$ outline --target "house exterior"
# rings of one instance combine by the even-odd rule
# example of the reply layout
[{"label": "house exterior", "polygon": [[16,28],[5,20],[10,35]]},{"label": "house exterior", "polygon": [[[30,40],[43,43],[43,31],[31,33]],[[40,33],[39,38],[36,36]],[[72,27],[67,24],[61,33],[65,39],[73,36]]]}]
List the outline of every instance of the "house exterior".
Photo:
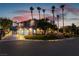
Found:
[{"label": "house exterior", "polygon": [[35,19],[31,20],[30,18],[30,20],[22,22],[21,21],[18,25],[18,28],[17,33],[20,34],[25,35],[29,35],[42,34],[44,31],[42,29],[38,28],[37,27],[38,20]]}]

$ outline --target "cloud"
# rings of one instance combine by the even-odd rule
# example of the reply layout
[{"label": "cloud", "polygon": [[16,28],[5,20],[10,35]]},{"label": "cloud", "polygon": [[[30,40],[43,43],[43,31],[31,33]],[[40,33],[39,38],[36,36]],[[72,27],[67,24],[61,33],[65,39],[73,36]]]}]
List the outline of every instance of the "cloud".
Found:
[{"label": "cloud", "polygon": [[[17,10],[12,13],[18,14],[18,15],[13,17],[12,20],[16,20],[18,22],[26,21],[32,18],[31,16],[31,12],[26,10]],[[33,18],[38,19],[39,19],[39,15],[37,11],[37,13],[34,12],[33,14]],[[45,16],[41,13],[40,15],[42,19],[44,17]],[[45,14],[46,17],[50,15],[49,14]],[[21,16],[18,16],[19,15]]]},{"label": "cloud", "polygon": [[17,10],[12,13],[18,14],[22,14],[31,13],[30,11],[24,10]]},{"label": "cloud", "polygon": [[21,22],[26,21],[30,18],[29,17],[21,16],[15,16],[17,17],[13,17],[12,20],[14,21]]},{"label": "cloud", "polygon": [[[79,16],[79,9],[78,8],[73,8],[71,4],[65,4],[64,10],[65,9],[64,16],[65,16],[66,20],[78,20],[79,19],[78,16]],[[31,13],[30,10],[29,11],[28,10],[17,10],[12,13],[19,14],[22,16],[18,17],[18,16],[16,16],[12,18],[16,18],[17,21],[17,18],[16,17],[18,17],[18,19],[23,20],[24,19],[25,20],[31,19]],[[46,9],[46,16],[49,20],[52,20],[53,19],[53,17],[51,12],[51,9],[43,8],[42,9]],[[58,7],[58,8],[55,9],[55,20],[58,19],[56,17],[57,14],[60,15],[60,20],[61,20],[61,8]],[[33,16],[34,18],[39,19],[38,11],[37,13],[34,11]],[[41,18],[43,18],[43,14],[41,13]],[[20,19],[21,18],[21,19]]]},{"label": "cloud", "polygon": [[74,14],[75,15],[79,15],[79,8],[76,8],[74,7],[70,4],[66,4],[65,9],[66,10],[68,11],[66,12],[70,12]]}]

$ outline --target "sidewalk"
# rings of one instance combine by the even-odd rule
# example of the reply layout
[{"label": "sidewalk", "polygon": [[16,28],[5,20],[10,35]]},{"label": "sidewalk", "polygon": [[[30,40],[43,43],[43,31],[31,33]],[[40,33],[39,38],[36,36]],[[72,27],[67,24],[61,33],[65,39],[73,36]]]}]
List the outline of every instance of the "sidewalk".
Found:
[{"label": "sidewalk", "polygon": [[16,38],[19,40],[25,40],[25,39],[24,35],[18,34],[16,34]]},{"label": "sidewalk", "polygon": [[10,31],[7,35],[6,33],[4,37],[2,37],[2,40],[25,40],[24,35],[16,34],[12,34],[12,31]]},{"label": "sidewalk", "polygon": [[2,41],[3,40],[12,35],[12,31],[10,31],[7,35],[6,33],[4,37],[2,37]]}]

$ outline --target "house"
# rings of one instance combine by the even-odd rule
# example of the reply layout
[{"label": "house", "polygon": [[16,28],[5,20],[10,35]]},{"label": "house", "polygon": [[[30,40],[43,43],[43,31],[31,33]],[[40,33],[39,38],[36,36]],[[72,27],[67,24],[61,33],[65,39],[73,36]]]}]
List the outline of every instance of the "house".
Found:
[{"label": "house", "polygon": [[21,22],[18,24],[18,28],[17,33],[19,34],[26,35],[30,35],[41,34],[45,31],[41,30],[43,29],[37,28],[37,25],[39,21],[35,19],[31,20],[30,18],[30,20]]}]

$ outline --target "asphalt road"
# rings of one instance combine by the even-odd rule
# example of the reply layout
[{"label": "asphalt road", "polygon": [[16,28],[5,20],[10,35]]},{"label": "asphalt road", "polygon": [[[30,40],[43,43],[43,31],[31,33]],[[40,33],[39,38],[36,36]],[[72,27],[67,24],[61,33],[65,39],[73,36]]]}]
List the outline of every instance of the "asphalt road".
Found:
[{"label": "asphalt road", "polygon": [[40,41],[36,40],[38,41],[33,40],[35,41],[29,40],[17,40],[15,37],[11,36],[9,37],[5,40],[1,40],[0,43],[0,55],[3,56],[79,56],[79,38],[74,38],[71,40],[65,40],[67,39],[60,41],[42,41],[44,40]]}]

